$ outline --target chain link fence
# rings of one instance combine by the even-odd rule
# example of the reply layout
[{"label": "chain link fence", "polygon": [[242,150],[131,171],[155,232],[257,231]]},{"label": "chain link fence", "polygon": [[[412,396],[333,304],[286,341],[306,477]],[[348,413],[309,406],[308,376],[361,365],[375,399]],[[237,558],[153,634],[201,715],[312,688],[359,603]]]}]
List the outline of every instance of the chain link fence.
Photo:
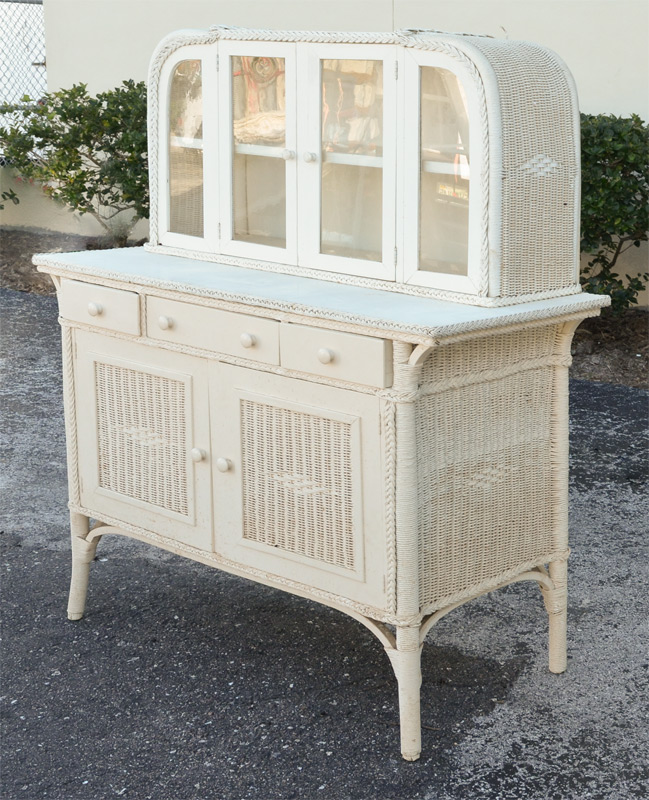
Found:
[{"label": "chain link fence", "polygon": [[[17,103],[26,95],[35,101],[47,91],[44,22],[42,0],[0,0],[0,103]],[[0,149],[0,166],[5,166],[6,162]],[[0,126],[10,118],[0,115]]]},{"label": "chain link fence", "polygon": [[18,102],[26,95],[36,100],[46,92],[45,38],[42,0],[0,0],[0,103],[11,103]]}]

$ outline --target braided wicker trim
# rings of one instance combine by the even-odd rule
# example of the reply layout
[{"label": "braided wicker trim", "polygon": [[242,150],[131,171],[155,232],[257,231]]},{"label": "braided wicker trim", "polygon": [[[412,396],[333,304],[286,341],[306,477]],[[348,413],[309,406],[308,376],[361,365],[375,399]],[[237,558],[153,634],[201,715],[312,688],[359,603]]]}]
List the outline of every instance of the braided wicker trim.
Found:
[{"label": "braided wicker trim", "polygon": [[78,463],[78,453],[74,367],[74,351],[73,336],[71,328],[66,321],[60,320],[61,324],[63,351],[63,370],[64,378],[63,382],[66,440],[68,481],[69,497],[72,502],[80,503],[80,485]]},{"label": "braided wicker trim", "polygon": [[384,403],[382,409],[382,422],[384,442],[384,485],[385,497],[384,520],[387,544],[386,557],[386,590],[389,613],[396,614],[397,608],[397,561],[396,538],[396,496],[395,492],[396,482],[397,455],[396,442],[396,409],[394,403]]}]

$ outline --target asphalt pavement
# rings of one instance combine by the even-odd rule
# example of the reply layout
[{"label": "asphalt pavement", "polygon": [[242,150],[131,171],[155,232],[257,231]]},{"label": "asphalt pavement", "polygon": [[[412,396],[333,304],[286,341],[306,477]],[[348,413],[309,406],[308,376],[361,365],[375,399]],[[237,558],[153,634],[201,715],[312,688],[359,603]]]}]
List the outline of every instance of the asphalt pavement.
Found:
[{"label": "asphalt pavement", "polygon": [[576,380],[571,383],[571,537],[568,671],[559,677],[547,671],[547,619],[538,588],[530,584],[513,585],[465,605],[442,620],[429,634],[422,661],[423,754],[417,763],[404,762],[399,755],[396,683],[380,643],[358,623],[336,611],[119,537],[104,537],[92,568],[86,618],[76,623],[66,620],[69,556],[59,328],[55,298],[0,290],[3,367],[0,434],[2,450],[2,663],[0,697],[2,720],[2,772],[0,795],[4,800],[107,800],[114,797],[150,800],[411,800],[624,800],[649,798],[649,504],[647,488],[648,391]]}]

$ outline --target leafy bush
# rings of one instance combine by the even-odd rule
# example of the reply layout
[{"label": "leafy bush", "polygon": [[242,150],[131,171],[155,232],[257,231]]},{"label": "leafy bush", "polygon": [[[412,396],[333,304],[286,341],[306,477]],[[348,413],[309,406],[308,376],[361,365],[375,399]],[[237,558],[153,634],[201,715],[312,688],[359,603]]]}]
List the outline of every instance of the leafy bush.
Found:
[{"label": "leafy bush", "polygon": [[4,115],[5,123],[0,129],[0,147],[6,160],[24,177],[42,184],[47,193],[82,214],[92,214],[116,243],[124,244],[137,220],[148,217],[149,210],[146,147],[146,85],[128,80],[116,89],[89,96],[85,83],[47,94],[36,103],[25,97],[19,105],[0,105],[0,114]]},{"label": "leafy bush", "polygon": [[632,246],[639,247],[641,242],[647,240],[649,225],[649,127],[636,114],[626,119],[609,115],[595,115],[581,114],[582,171],[581,251],[594,256],[582,272],[581,283],[586,291],[611,295],[613,313],[619,314],[631,304],[637,303],[637,296],[649,281],[649,272],[633,278],[627,275],[623,279],[614,269],[619,257]]}]

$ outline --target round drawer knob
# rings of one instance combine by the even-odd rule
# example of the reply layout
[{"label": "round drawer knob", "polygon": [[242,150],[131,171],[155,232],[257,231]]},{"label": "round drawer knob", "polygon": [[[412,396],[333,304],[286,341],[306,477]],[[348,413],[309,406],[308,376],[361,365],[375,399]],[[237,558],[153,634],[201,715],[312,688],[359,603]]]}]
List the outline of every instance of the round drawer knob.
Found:
[{"label": "round drawer knob", "polygon": [[296,155],[295,151],[288,149],[284,149],[282,155],[282,156],[285,161],[292,160],[294,159]]},{"label": "round drawer knob", "polygon": [[103,312],[103,308],[101,304],[93,302],[90,302],[87,307],[88,313],[92,316],[100,316]]},{"label": "round drawer knob", "polygon": [[216,460],[216,466],[219,471],[224,473],[229,471],[232,467],[232,462],[226,458],[221,457]]},{"label": "round drawer knob", "polygon": [[161,315],[158,319],[158,324],[160,329],[165,330],[171,329],[173,326],[173,319],[167,316]]},{"label": "round drawer knob", "polygon": [[250,348],[254,347],[257,341],[256,337],[252,334],[245,332],[240,335],[240,341],[241,345],[245,348]]},{"label": "round drawer knob", "polygon": [[317,155],[316,153],[307,151],[303,155],[304,161],[308,163],[312,163],[317,161]]},{"label": "round drawer knob", "polygon": [[191,451],[191,457],[194,462],[198,463],[206,459],[207,455],[206,451],[202,449],[198,448],[193,448]]},{"label": "round drawer knob", "polygon": [[333,351],[327,348],[320,348],[317,352],[317,357],[319,361],[323,364],[327,364],[333,362],[335,355]]}]

